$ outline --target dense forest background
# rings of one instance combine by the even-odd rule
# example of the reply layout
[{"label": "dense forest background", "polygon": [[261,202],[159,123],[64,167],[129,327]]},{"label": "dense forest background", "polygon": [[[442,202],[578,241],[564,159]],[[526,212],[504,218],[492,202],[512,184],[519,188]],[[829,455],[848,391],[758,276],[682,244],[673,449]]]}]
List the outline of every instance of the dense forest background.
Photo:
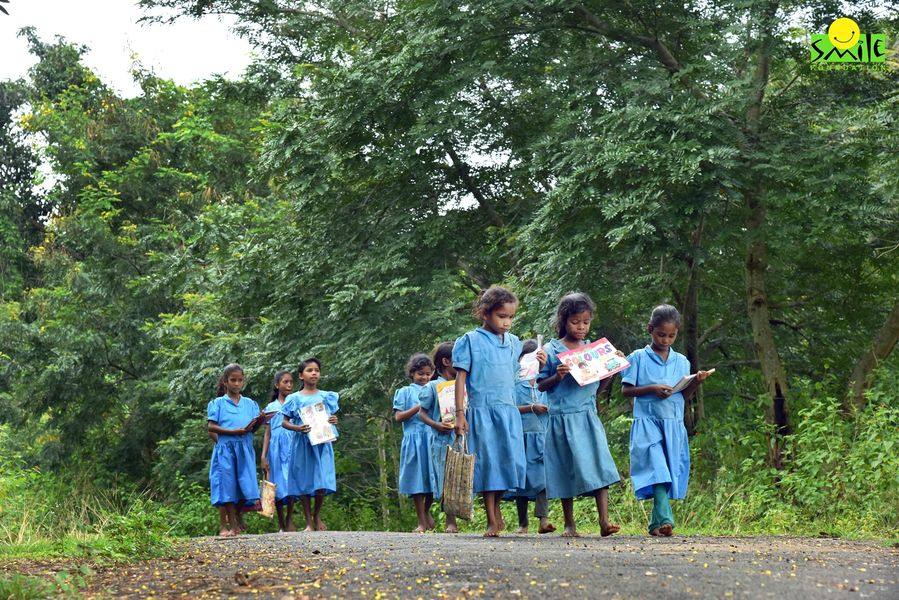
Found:
[{"label": "dense forest background", "polygon": [[[793,533],[892,537],[899,526],[899,363],[893,350],[899,331],[899,78],[893,53],[885,70],[817,71],[810,67],[808,37],[844,14],[896,44],[898,21],[882,2],[744,0],[699,2],[436,1],[140,0],[149,19],[233,13],[260,55],[237,82],[214,78],[186,88],[138,66],[139,96],[121,98],[83,64],[80,40],[50,40],[22,31],[38,61],[25,79],[0,84],[0,545],[77,553],[103,532],[133,545],[111,552],[139,553],[147,531],[184,535],[213,532],[216,515],[208,505],[205,409],[223,365],[236,360],[248,370],[247,394],[264,404],[273,372],[314,354],[324,362],[323,388],[342,392],[342,433],[337,449],[339,493],[325,505],[331,528],[404,529],[414,513],[394,489],[401,430],[391,419],[390,402],[408,357],[475,326],[469,310],[478,291],[492,283],[506,284],[522,298],[514,330],[520,336],[549,334],[556,300],[571,289],[590,293],[599,307],[591,336],[606,336],[626,353],[647,343],[644,323],[655,303],[675,303],[686,319],[676,346],[698,367],[718,369],[686,412],[693,456],[690,498],[675,507],[684,531]],[[617,385],[597,402],[620,471],[628,473],[629,404]],[[645,512],[626,482],[612,492],[612,516],[633,533],[642,532]],[[257,518],[254,531],[273,527]],[[583,523],[596,516],[583,505]]]}]

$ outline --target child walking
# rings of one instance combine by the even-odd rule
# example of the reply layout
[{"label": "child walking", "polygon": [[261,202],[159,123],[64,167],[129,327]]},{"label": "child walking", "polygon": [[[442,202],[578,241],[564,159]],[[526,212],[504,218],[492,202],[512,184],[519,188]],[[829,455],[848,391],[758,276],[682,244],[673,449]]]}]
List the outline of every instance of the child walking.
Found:
[{"label": "child walking", "polygon": [[279,531],[294,532],[295,528],[293,521],[294,498],[289,495],[288,485],[291,453],[296,433],[282,426],[284,416],[281,412],[287,397],[293,390],[293,376],[288,370],[280,370],[275,373],[271,401],[263,411],[267,414],[274,413],[265,430],[261,459],[263,470],[267,472],[267,479],[276,485],[275,494]]},{"label": "child walking", "polygon": [[[512,292],[500,286],[492,286],[481,294],[475,305],[475,315],[482,322],[482,326],[461,336],[455,343],[452,354],[453,366],[456,370],[455,402],[456,408],[456,435],[468,434],[469,450],[476,456],[473,477],[473,492],[483,494],[488,524],[484,537],[497,537],[504,526],[499,504],[505,492],[522,488],[525,484],[526,465],[521,420],[515,401],[515,388],[521,344],[518,338],[509,332],[518,306],[518,299]],[[464,388],[468,396],[468,410],[464,409]]]},{"label": "child walking", "polygon": [[672,387],[690,372],[690,364],[686,357],[670,348],[676,339],[681,322],[680,313],[672,306],[662,304],[653,309],[647,326],[652,342],[645,347],[634,351],[627,357],[630,365],[622,374],[622,391],[624,396],[634,398],[632,427],[630,437],[630,471],[636,498],[643,500],[653,498],[653,508],[648,530],[652,536],[672,536],[675,520],[668,500],[685,498],[687,492],[690,464],[690,457],[687,433],[683,423],[685,398],[692,398],[701,382],[708,377],[709,371],[699,371],[690,385],[680,392],[673,392]]},{"label": "child walking", "polygon": [[[442,498],[443,483],[446,457],[446,448],[451,445],[455,439],[454,424],[442,422],[437,393],[437,383],[454,380],[456,376],[456,372],[452,365],[453,342],[443,342],[434,349],[432,361],[437,371],[437,376],[422,389],[419,401],[422,409],[418,412],[418,418],[430,427],[429,436],[431,488],[434,498]],[[446,514],[445,533],[458,533],[455,515]]]},{"label": "child walking", "polygon": [[[287,396],[281,413],[285,416],[281,426],[301,434],[294,436],[288,479],[288,495],[301,498],[306,524],[305,531],[325,531],[326,527],[320,516],[325,495],[336,492],[336,476],[333,445],[329,442],[312,445],[307,434],[312,428],[302,423],[300,412],[303,407],[322,402],[330,415],[328,420],[333,426],[338,422],[337,416],[339,395],[335,392],[319,390],[318,385],[321,375],[321,362],[315,357],[302,361],[298,370],[301,389]],[[335,426],[333,434],[337,435],[337,430]],[[314,495],[314,509],[311,499]]]},{"label": "child walking", "polygon": [[[539,520],[538,532],[542,534],[555,531],[555,527],[548,520],[548,505],[546,491],[546,478],[544,461],[545,433],[548,416],[546,393],[538,391],[535,378],[519,378],[516,384],[516,400],[522,424],[526,462],[526,479],[524,488],[508,493],[506,499],[515,499],[519,526],[517,533],[527,533],[529,522],[527,512],[529,500],[535,501],[535,515]],[[541,366],[546,362],[546,352],[538,348],[536,340],[528,340],[523,343],[520,359],[531,352],[537,351],[537,359]]]},{"label": "child walking", "polygon": [[220,537],[230,537],[240,533],[239,511],[241,507],[255,504],[260,497],[256,472],[255,452],[253,446],[253,429],[247,428],[260,414],[259,405],[253,400],[241,395],[245,379],[243,367],[233,363],[226,366],[219,380],[217,388],[218,397],[210,401],[207,406],[207,428],[209,433],[216,436],[209,471],[211,504],[223,508],[226,519],[220,522]]},{"label": "child walking", "polygon": [[419,525],[412,532],[423,533],[434,528],[435,524],[430,512],[433,496],[430,471],[429,428],[426,423],[417,417],[421,409],[420,397],[425,385],[430,381],[434,372],[434,365],[427,355],[420,353],[411,356],[406,366],[406,373],[413,383],[397,390],[393,400],[393,408],[395,420],[403,423],[403,437],[400,455],[398,489],[400,493],[412,497]]},{"label": "child walking", "polygon": [[621,479],[609,449],[604,428],[597,414],[595,400],[598,392],[608,386],[612,378],[580,386],[570,373],[570,368],[559,361],[558,354],[587,345],[586,337],[596,310],[593,301],[584,293],[571,293],[562,298],[557,308],[555,321],[558,337],[545,344],[547,359],[538,376],[538,386],[541,391],[546,391],[549,404],[549,418],[546,431],[545,456],[547,494],[549,498],[561,498],[565,524],[563,536],[578,537],[573,511],[573,497],[578,496],[594,496],[598,512],[601,535],[605,537],[618,532],[620,526],[610,523],[608,516],[608,487]]}]

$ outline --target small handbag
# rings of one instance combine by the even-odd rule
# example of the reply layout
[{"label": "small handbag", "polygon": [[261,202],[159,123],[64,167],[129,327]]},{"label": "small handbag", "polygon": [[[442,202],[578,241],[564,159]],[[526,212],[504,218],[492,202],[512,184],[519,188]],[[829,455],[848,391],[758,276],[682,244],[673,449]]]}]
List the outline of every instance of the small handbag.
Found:
[{"label": "small handbag", "polygon": [[[267,518],[271,518],[275,515],[276,494],[276,484],[266,479],[261,482],[260,488],[261,490],[261,505],[260,514]],[[266,471],[266,475],[268,478],[268,474]]]},{"label": "small handbag", "polygon": [[466,441],[464,435],[458,435],[451,446],[446,447],[446,456],[442,502],[445,513],[467,520],[471,520],[473,516],[473,474],[476,455],[468,454]]}]

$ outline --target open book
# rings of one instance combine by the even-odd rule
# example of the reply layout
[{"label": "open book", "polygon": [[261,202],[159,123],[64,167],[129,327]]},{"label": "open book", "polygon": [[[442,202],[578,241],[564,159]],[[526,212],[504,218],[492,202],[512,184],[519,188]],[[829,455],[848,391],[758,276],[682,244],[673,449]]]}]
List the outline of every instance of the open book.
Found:
[{"label": "open book", "polygon": [[[455,423],[455,413],[456,409],[455,402],[455,380],[436,383],[436,388],[438,403],[440,414],[440,421],[443,423]],[[467,410],[467,395],[463,389],[464,406]]]},{"label": "open book", "polygon": [[569,350],[558,354],[558,359],[569,367],[571,374],[580,386],[586,385],[606,378],[627,368],[630,363],[623,357],[617,355],[616,350],[606,338],[601,339],[573,350]]},{"label": "open book", "polygon": [[[690,385],[695,378],[697,374],[694,373],[683,377],[676,385],[672,387],[672,394],[680,392],[684,389]],[[715,372],[714,367],[707,372],[710,374]]]},{"label": "open book", "polygon": [[260,427],[266,423],[268,423],[277,412],[262,412],[250,421],[246,427],[247,430],[254,432]]},{"label": "open book", "polygon": [[308,434],[311,445],[316,445],[336,440],[333,427],[328,421],[330,415],[323,402],[319,401],[299,408],[300,417],[304,425],[309,425],[311,429]]}]

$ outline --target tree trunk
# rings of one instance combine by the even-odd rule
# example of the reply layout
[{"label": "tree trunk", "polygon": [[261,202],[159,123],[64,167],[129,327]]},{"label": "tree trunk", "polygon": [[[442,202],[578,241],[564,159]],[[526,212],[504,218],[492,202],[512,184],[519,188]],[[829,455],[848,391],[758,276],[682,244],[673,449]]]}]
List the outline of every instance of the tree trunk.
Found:
[{"label": "tree trunk", "polygon": [[879,364],[889,356],[899,340],[899,300],[897,300],[872,345],[861,357],[855,367],[851,376],[848,394],[844,403],[844,408],[847,412],[852,412],[853,408],[858,409],[864,408],[866,401],[864,393],[870,383],[870,379],[873,371]]},{"label": "tree trunk", "polygon": [[390,509],[389,498],[388,475],[387,446],[389,438],[388,434],[389,428],[389,421],[385,418],[379,417],[376,421],[379,476],[379,499],[383,530],[389,530],[390,526]]},{"label": "tree trunk", "polygon": [[768,297],[765,282],[765,272],[767,268],[766,211],[764,180],[754,171],[755,154],[759,151],[762,111],[766,87],[769,79],[770,64],[778,3],[772,0],[764,5],[759,23],[760,37],[754,50],[756,61],[746,118],[746,130],[748,144],[745,150],[748,161],[746,168],[751,178],[744,191],[745,207],[747,211],[746,225],[748,244],[745,264],[747,292],[747,309],[751,325],[755,350],[760,362],[767,392],[772,400],[767,417],[774,427],[774,434],[770,446],[770,462],[777,469],[783,468],[782,451],[783,437],[790,432],[787,408],[787,392],[786,377],[775,342],[770,322]]},{"label": "tree trunk", "polygon": [[[682,303],[681,310],[684,320],[683,328],[684,332],[686,356],[689,360],[692,374],[700,370],[699,351],[698,298],[700,271],[697,261],[697,256],[701,246],[701,240],[703,225],[702,217],[699,224],[692,234],[692,249],[685,259],[688,269],[688,280]],[[697,427],[704,416],[704,409],[701,385],[692,399],[686,402],[684,414],[684,424],[690,437],[694,435]]]}]

